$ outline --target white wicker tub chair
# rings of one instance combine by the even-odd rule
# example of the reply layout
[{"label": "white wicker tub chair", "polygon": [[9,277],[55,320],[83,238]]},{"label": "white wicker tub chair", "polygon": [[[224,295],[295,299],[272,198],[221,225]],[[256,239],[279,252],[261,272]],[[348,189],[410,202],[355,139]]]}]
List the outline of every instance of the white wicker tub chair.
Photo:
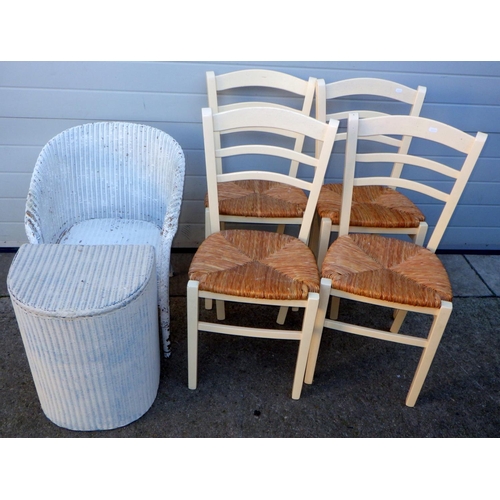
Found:
[{"label": "white wicker tub chair", "polygon": [[172,241],[177,230],[183,190],[185,167],[184,153],[178,143],[165,132],[146,125],[121,122],[98,122],[73,127],[58,134],[43,147],[35,166],[27,198],[25,227],[29,243],[92,244],[152,244],[156,250],[158,293],[163,350],[165,357],[170,355],[169,267]]}]

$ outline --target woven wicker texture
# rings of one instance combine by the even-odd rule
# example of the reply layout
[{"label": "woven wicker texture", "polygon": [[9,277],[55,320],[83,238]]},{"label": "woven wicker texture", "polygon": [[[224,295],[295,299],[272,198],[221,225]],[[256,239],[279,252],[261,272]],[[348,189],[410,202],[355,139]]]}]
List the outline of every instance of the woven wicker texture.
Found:
[{"label": "woven wicker texture", "polygon": [[375,235],[353,234],[339,237],[331,246],[326,255],[322,268],[322,276],[332,279],[333,288],[362,296],[410,305],[428,307],[440,307],[441,300],[452,301],[452,291],[448,276],[441,262],[435,254],[424,248],[409,242]]},{"label": "woven wicker texture", "polygon": [[24,307],[41,315],[58,316],[65,318],[88,316],[93,316],[122,307],[139,295],[150,277],[151,267],[155,266],[154,250],[150,247],[143,245],[76,245],[42,244],[42,246],[26,244],[21,247],[9,272],[9,292],[12,298],[18,300]]},{"label": "woven wicker texture", "polygon": [[291,236],[264,231],[242,230],[230,230],[213,234],[202,243],[192,261],[189,272],[189,279],[199,281],[201,290],[230,295],[257,298],[294,300],[295,299],[306,299],[309,292],[319,292],[319,275],[314,256],[308,247],[300,240]]},{"label": "woven wicker texture", "polygon": [[[219,209],[220,215],[231,215],[251,217],[302,217],[307,203],[307,195],[300,189],[275,182],[257,180],[245,180],[218,184]],[[208,193],[205,198],[205,207],[208,207]]]},{"label": "woven wicker texture", "polygon": [[[425,220],[425,216],[406,196],[393,189],[381,186],[355,186],[353,190],[353,198],[350,222],[350,226],[372,227],[403,228],[418,227],[420,222]],[[340,210],[342,198],[342,184],[326,184],[322,188],[318,202],[317,210],[320,217],[330,218],[333,224],[339,224],[340,218]]]},{"label": "woven wicker texture", "polygon": [[64,428],[83,431],[112,429],[126,425],[142,416],[151,406],[156,398],[160,376],[160,355],[158,337],[157,289],[155,271],[155,256],[153,247],[134,245],[36,245],[26,244],[21,247],[10,268],[7,282],[16,317],[42,410],[51,421]]},{"label": "woven wicker texture", "polygon": [[[73,127],[58,134],[44,146],[37,160],[32,177],[26,204],[25,228],[29,243],[68,243],[87,244],[148,243],[155,245],[158,283],[158,294],[165,355],[169,355],[169,339],[170,319],[168,297],[170,258],[172,242],[177,230],[182,199],[185,170],[185,159],[182,149],[172,137],[160,130],[146,125],[121,122],[97,122]],[[158,233],[156,238],[150,233],[153,225]],[[114,230],[119,220],[120,231]]]}]

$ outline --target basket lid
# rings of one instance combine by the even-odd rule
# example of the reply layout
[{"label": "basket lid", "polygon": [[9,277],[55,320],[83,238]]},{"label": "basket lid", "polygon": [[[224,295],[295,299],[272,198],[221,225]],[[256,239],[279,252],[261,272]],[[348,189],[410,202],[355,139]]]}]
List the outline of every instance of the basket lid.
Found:
[{"label": "basket lid", "polygon": [[155,273],[155,248],[148,245],[94,245],[26,244],[20,247],[11,265],[7,279],[7,287],[12,299],[25,309],[51,316],[66,317],[77,317],[93,315],[122,307],[140,294]]}]

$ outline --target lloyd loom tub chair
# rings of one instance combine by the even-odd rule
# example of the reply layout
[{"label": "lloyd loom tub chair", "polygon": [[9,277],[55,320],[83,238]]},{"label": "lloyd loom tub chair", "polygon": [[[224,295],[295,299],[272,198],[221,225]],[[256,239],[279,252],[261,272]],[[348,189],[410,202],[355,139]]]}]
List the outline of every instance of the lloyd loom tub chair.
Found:
[{"label": "lloyd loom tub chair", "polygon": [[[330,247],[323,261],[319,309],[309,355],[305,383],[312,383],[323,327],[331,329],[424,348],[406,400],[408,406],[415,405],[452,310],[452,291],[446,271],[435,252],[484,145],[487,136],[480,132],[474,137],[450,126],[420,117],[394,116],[361,119],[354,113],[349,116],[343,192],[337,200],[341,213],[339,236]],[[409,189],[438,200],[442,209],[425,248],[403,239],[372,234],[349,233],[349,217],[357,209],[352,204],[353,186],[384,185],[388,179],[383,177],[355,178],[354,172],[360,162],[380,162],[401,163],[439,174],[447,182],[436,182],[434,186],[419,182],[401,179],[391,180],[399,187]],[[380,134],[400,134],[446,147],[448,154],[442,157],[453,163],[460,157],[461,168],[452,167],[426,156],[393,154],[358,154],[357,149],[359,141]],[[325,318],[329,297],[334,299],[345,298],[353,301],[378,305],[397,311],[389,332],[373,327],[360,326],[336,319]],[[408,311],[433,316],[433,321],[427,336],[418,336],[398,333]]]},{"label": "lloyd loom tub chair", "polygon": [[[294,109],[308,116],[311,112],[316,88],[316,79],[312,77],[306,80],[285,73],[262,69],[251,69],[216,75],[211,71],[206,73],[208,104],[214,114],[224,111],[245,107],[260,107],[267,106]],[[244,183],[236,182],[219,184],[219,215],[221,223],[229,222],[242,223],[259,223],[274,224],[278,226],[278,232],[283,232],[285,224],[300,224],[307,200],[302,191],[282,187],[255,179],[250,179]],[[300,152],[304,144],[304,136],[301,134],[289,133],[294,143],[294,150]],[[206,220],[205,224],[207,237],[210,230],[210,212],[208,193],[205,199]],[[289,168],[290,175],[297,176],[298,162],[291,160]],[[242,101],[241,96],[242,89],[254,96]],[[215,134],[218,148],[223,140],[220,133]],[[218,173],[222,172],[222,162],[217,158]],[[258,130],[253,126],[252,130]]]},{"label": "lloyd loom tub chair", "polygon": [[[319,120],[326,121],[332,118],[344,121],[350,112],[357,112],[361,118],[398,114],[399,115],[419,116],[426,93],[426,88],[422,86],[414,89],[389,80],[374,78],[356,78],[327,83],[322,78],[317,81],[316,114]],[[396,190],[390,182],[387,186],[355,186],[353,193],[353,206],[357,207],[356,213],[351,214],[351,231],[363,233],[407,234],[416,244],[423,244],[427,229],[424,215],[408,197]],[[318,263],[321,264],[329,244],[331,232],[338,233],[339,221],[339,211],[335,201],[342,189],[342,184],[325,182],[318,203],[317,216],[314,223],[313,230],[315,243],[318,247]],[[411,141],[410,136],[372,138],[379,150],[389,149],[404,154],[408,151]],[[395,163],[391,167],[391,177],[400,177],[404,166],[400,163]],[[343,131],[337,135],[336,148],[347,137]]]},{"label": "lloyd loom tub chair", "polygon": [[121,122],[100,122],[77,126],[61,132],[44,146],[35,165],[28,194],[25,218],[25,228],[30,243],[90,244],[150,244],[156,248],[158,296],[164,355],[169,356],[169,275],[171,244],[177,229],[183,189],[185,163],[183,151],[174,139],[162,131],[145,125]]},{"label": "lloyd loom tub chair", "polygon": [[[203,109],[203,126],[210,214],[210,234],[197,250],[190,267],[187,291],[188,326],[188,386],[194,390],[197,385],[198,331],[255,337],[299,340],[299,349],[291,398],[298,399],[301,393],[308,350],[317,309],[319,282],[319,275],[314,255],[306,244],[315,208],[338,126],[337,120],[326,124],[295,111],[267,107],[239,109],[214,114],[210,108]],[[266,182],[278,182],[310,192],[298,238],[276,232],[247,229],[220,230],[218,184],[225,182],[255,180]],[[212,323],[199,320],[199,298],[254,304],[305,308],[302,330],[264,329],[243,327],[220,322]],[[282,147],[259,144],[255,137],[249,138],[247,143],[220,149],[215,135],[247,127],[261,127],[272,128],[276,134],[298,133],[322,142],[323,148],[319,158]],[[218,159],[228,160],[249,155],[279,159],[286,163],[292,159],[311,168],[311,180],[302,180],[290,175],[272,172],[267,169],[220,173],[217,165]]]}]

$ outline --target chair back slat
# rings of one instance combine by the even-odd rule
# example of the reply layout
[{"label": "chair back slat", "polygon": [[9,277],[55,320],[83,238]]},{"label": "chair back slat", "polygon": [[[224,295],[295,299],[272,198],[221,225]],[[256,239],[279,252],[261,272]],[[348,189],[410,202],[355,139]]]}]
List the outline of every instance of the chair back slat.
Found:
[{"label": "chair back slat", "polygon": [[[326,121],[333,118],[340,120],[347,119],[350,112],[357,112],[360,118],[365,118],[390,115],[387,110],[387,101],[397,104],[410,105],[407,113],[398,112],[397,114],[406,114],[410,116],[419,116],[422,108],[426,93],[426,87],[420,86],[414,89],[393,81],[376,78],[354,78],[327,83],[322,79],[317,79],[316,115],[319,120]],[[412,138],[404,136],[397,140],[391,139],[398,152],[404,154],[408,152]],[[371,97],[377,100],[369,105],[377,109],[358,109],[361,103],[358,99],[362,96],[365,100]],[[395,177],[400,177],[402,172],[403,164],[395,162],[391,175]],[[349,103],[349,110],[339,110],[340,102],[345,102],[349,98],[353,98]],[[327,102],[331,102],[334,108],[334,112],[327,112]],[[345,133],[337,137],[336,141],[345,139]],[[389,143],[383,139],[376,142]]]},{"label": "chair back slat", "polygon": [[[308,200],[299,231],[299,238],[307,243],[317,202],[338,127],[338,120],[333,120],[327,124],[296,111],[274,108],[265,107],[261,108],[241,108],[214,114],[210,108],[204,108],[202,112],[208,192],[210,211],[210,233],[220,231],[220,221],[217,183],[224,182],[250,180],[266,180],[301,188],[308,193]],[[291,133],[300,134],[322,143],[322,153],[318,159],[313,153],[309,155],[295,151],[293,147],[288,148],[261,144],[258,137],[251,135],[244,135],[245,144],[223,148],[218,144],[217,134],[221,133],[225,134],[236,133],[243,128],[262,127],[273,132],[277,136],[286,136]],[[311,167],[310,175],[299,178],[289,174],[285,175],[276,171],[271,171],[265,167],[259,171],[246,169],[235,172],[223,172],[217,168],[219,160],[245,156],[250,154],[259,160],[254,163],[266,165],[270,158],[290,159]]]},{"label": "chair back slat", "polygon": [[[310,117],[316,89],[316,78],[312,77],[305,80],[292,75],[272,70],[262,69],[248,69],[217,75],[212,70],[206,73],[208,104],[214,114],[244,107],[263,107],[270,106],[274,108],[279,107],[286,109],[294,109]],[[288,135],[295,139],[295,151],[302,151],[304,144],[304,135],[298,134]],[[247,89],[248,92],[258,90],[259,99],[248,100],[248,95],[242,98],[240,89]],[[222,94],[233,91],[232,99],[238,101],[221,104]],[[278,101],[284,99],[291,95],[292,100],[297,101],[297,107],[292,107]],[[298,169],[298,162],[292,161],[290,165],[290,174],[296,176]],[[267,90],[279,91],[279,98],[261,95]],[[218,132],[217,137],[218,148],[220,146],[220,135]],[[239,99],[234,94],[239,91]],[[218,161],[218,169],[221,170],[221,165]],[[265,97],[269,100],[263,101],[261,97]],[[255,126],[252,130],[259,130]]]},{"label": "chair back slat", "polygon": [[[439,217],[426,246],[430,250],[435,252],[441,240],[485,143],[487,135],[481,132],[473,136],[451,126],[437,121],[421,117],[401,116],[390,116],[371,118],[360,118],[357,113],[351,113],[348,122],[344,175],[344,183],[339,236],[348,233],[351,210],[353,185],[365,185],[397,186],[430,196],[444,202]],[[435,188],[422,181],[398,179],[389,176],[363,177],[355,177],[356,163],[377,163],[394,160],[394,154],[367,153],[357,154],[357,150],[361,140],[380,134],[398,134],[438,144],[451,149],[462,158],[461,168],[453,168],[443,162],[434,160],[414,154],[408,155],[396,155],[404,164],[409,163],[415,168],[430,169],[452,179],[452,186],[448,193]],[[452,155],[442,156],[449,159]]]},{"label": "chair back slat", "polygon": [[[403,155],[395,153],[371,153],[366,156],[363,154],[357,154],[356,159],[359,162],[392,162],[396,159],[401,162],[407,165],[412,165],[421,167],[455,179],[460,175],[458,171],[439,162],[419,156],[409,155]],[[391,180],[391,184],[395,181]]]}]

